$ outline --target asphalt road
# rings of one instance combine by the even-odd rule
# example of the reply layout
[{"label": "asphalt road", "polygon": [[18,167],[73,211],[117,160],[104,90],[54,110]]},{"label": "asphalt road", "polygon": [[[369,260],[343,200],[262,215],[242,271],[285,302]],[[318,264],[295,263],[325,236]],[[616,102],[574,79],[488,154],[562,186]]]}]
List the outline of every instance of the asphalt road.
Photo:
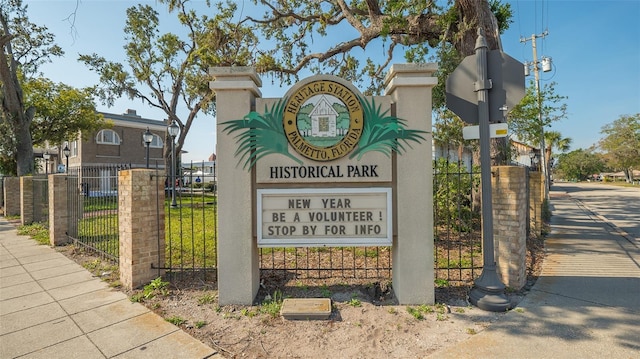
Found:
[{"label": "asphalt road", "polygon": [[640,243],[640,186],[632,187],[624,187],[608,185],[601,183],[554,183],[553,190],[565,191],[573,198],[579,200],[584,206],[607,222],[608,222],[627,233],[626,237],[631,240]]}]

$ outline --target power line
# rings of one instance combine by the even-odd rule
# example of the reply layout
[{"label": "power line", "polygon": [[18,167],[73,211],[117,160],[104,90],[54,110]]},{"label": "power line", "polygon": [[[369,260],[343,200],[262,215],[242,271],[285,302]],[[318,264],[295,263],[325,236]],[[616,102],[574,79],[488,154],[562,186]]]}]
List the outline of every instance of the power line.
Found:
[{"label": "power line", "polygon": [[[541,3],[541,19],[540,24],[541,26],[544,30],[544,32],[548,32],[548,24],[549,18],[548,14],[549,4],[547,0],[542,0]],[[541,47],[542,53],[544,56],[545,46],[545,39],[543,36],[542,41],[542,45]]]}]

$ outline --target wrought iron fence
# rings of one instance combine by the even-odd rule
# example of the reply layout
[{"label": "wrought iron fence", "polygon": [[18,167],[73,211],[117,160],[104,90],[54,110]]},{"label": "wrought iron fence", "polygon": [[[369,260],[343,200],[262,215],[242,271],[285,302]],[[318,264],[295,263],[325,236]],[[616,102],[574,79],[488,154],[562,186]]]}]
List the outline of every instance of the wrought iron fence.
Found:
[{"label": "wrought iron fence", "polygon": [[92,251],[107,259],[117,262],[119,255],[118,194],[118,171],[130,168],[130,165],[109,165],[107,166],[87,166],[68,169],[67,182],[69,221],[67,236],[76,244]]},{"label": "wrought iron fence", "polygon": [[[479,186],[479,169],[471,170],[460,163],[441,160],[434,162],[434,220],[436,285],[467,285],[480,275],[482,267],[482,257],[479,206],[475,209],[475,194]],[[159,204],[166,212],[166,264],[164,269],[170,274],[204,273],[205,278],[217,268],[217,184],[214,167],[207,173],[197,168],[205,169],[204,163],[197,165],[192,164],[176,177],[176,208],[171,207],[172,182],[170,178],[165,178],[165,201]],[[261,248],[258,253],[262,279],[289,280],[309,280],[333,278],[367,280],[391,279],[392,267],[391,247],[295,247],[291,248]]]},{"label": "wrought iron fence", "polygon": [[481,274],[482,268],[482,246],[479,198],[480,170],[472,164],[468,167],[460,161],[451,162],[443,158],[434,161],[434,211],[435,271],[436,284],[441,286],[452,285],[469,284]]},{"label": "wrought iron fence", "polygon": [[[171,177],[164,177],[165,189],[164,200],[158,199],[158,207],[163,209],[166,213],[165,220],[166,248],[164,269],[169,277],[187,274],[202,274],[204,278],[217,268],[217,181],[215,164],[207,167],[204,162],[198,163],[191,162],[190,166],[182,169],[176,176],[175,182]],[[172,206],[173,198],[174,192],[176,205]]]},{"label": "wrought iron fence", "polygon": [[293,247],[291,248],[260,248],[260,268],[266,276],[286,276],[295,279],[316,279],[339,278],[366,279],[391,279],[391,247]]}]

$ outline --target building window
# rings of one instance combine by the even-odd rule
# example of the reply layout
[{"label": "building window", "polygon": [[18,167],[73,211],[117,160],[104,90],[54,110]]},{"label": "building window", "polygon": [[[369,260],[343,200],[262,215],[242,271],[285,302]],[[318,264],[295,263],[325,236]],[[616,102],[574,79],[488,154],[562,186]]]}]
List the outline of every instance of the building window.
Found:
[{"label": "building window", "polygon": [[115,131],[108,129],[104,129],[99,131],[96,137],[96,141],[98,144],[119,145],[120,143],[120,139],[118,135]]},{"label": "building window", "polygon": [[150,144],[150,148],[163,148],[163,141],[159,135],[153,134],[153,138],[151,143]]},{"label": "building window", "polygon": [[69,147],[70,149],[70,157],[74,157],[78,156],[78,141],[76,140],[71,142]]}]

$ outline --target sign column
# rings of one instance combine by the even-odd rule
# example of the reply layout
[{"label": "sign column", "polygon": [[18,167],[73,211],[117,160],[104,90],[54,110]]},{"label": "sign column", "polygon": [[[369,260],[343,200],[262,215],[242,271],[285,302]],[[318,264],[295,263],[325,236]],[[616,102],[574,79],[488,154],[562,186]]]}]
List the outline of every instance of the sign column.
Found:
[{"label": "sign column", "polygon": [[432,89],[437,83],[437,78],[432,75],[438,69],[436,64],[403,64],[392,66],[386,80],[386,94],[391,97],[396,109],[395,116],[407,121],[407,127],[428,132],[422,136],[427,140],[417,144],[412,144],[412,150],[395,157],[394,175],[395,191],[394,199],[396,216],[395,233],[393,241],[393,289],[400,304],[433,304],[435,300],[434,284],[433,197],[432,140],[432,121],[431,117],[432,105]]},{"label": "sign column", "polygon": [[[220,305],[237,304],[250,305],[257,294],[259,287],[259,259],[257,246],[254,236],[252,214],[254,189],[252,185],[252,171],[248,171],[237,165],[238,159],[234,157],[234,151],[217,151],[218,187],[225,190],[218,191],[218,284]],[[210,83],[210,88],[216,92],[216,120],[218,125],[230,120],[241,119],[255,107],[255,99],[261,96],[260,90],[261,82],[254,69],[249,67],[211,67],[210,74],[216,79]],[[236,148],[235,134],[230,134],[220,129],[217,132],[217,147],[223,149]]]}]

